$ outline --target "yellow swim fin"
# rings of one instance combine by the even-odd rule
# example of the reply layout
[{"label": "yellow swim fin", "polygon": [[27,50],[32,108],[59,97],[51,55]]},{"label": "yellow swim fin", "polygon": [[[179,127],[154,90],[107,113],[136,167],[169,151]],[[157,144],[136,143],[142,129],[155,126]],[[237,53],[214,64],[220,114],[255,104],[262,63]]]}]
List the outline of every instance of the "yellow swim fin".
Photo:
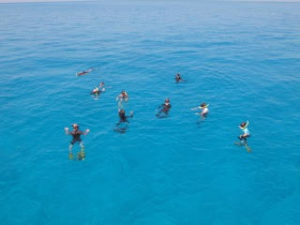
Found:
[{"label": "yellow swim fin", "polygon": [[69,160],[73,160],[74,158],[73,153],[71,151],[69,154]]},{"label": "yellow swim fin", "polygon": [[251,148],[246,144],[245,143],[245,147],[248,153],[249,152],[250,153],[251,152]]},{"label": "yellow swim fin", "polygon": [[78,154],[78,160],[84,160],[85,159],[85,155],[84,148],[82,148]]}]

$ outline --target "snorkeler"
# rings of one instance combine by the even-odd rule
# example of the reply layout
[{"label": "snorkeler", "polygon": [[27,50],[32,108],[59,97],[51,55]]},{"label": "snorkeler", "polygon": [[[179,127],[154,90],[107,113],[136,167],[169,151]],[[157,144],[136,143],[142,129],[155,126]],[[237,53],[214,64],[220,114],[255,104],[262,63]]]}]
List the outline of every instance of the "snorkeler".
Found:
[{"label": "snorkeler", "polygon": [[166,98],[164,103],[157,108],[161,110],[155,115],[159,118],[163,118],[168,116],[169,111],[171,107],[170,101],[169,98]]},{"label": "snorkeler", "polygon": [[118,106],[119,110],[122,109],[123,109],[123,102],[127,102],[129,100],[129,96],[127,92],[125,90],[121,90],[123,91],[116,97],[116,101],[118,101]]},{"label": "snorkeler", "polygon": [[72,159],[73,159],[72,149],[74,144],[78,141],[81,148],[80,153],[78,155],[78,159],[84,159],[84,147],[83,143],[81,139],[81,135],[86,135],[91,131],[88,129],[87,128],[85,132],[79,130],[79,125],[75,123],[75,124],[72,125],[73,129],[71,132],[70,132],[68,127],[65,128],[65,133],[68,135],[72,135],[73,138],[71,142],[70,141],[69,150],[69,158]]},{"label": "snorkeler", "polygon": [[184,81],[181,76],[180,73],[177,73],[175,77],[176,84],[177,83]]},{"label": "snorkeler", "polygon": [[99,95],[104,92],[105,92],[105,89],[104,84],[105,86],[104,82],[102,82],[98,85],[100,86],[95,88],[91,91],[91,93],[89,94],[97,96],[98,95]]},{"label": "snorkeler", "polygon": [[193,110],[201,109],[201,113],[199,114],[203,117],[201,118],[205,118],[207,115],[209,111],[208,108],[209,104],[203,103],[199,106],[194,108],[190,109]]},{"label": "snorkeler", "polygon": [[134,114],[133,111],[131,111],[129,116],[126,116],[125,110],[123,109],[119,109],[119,119],[120,119],[118,123],[116,124],[116,128],[113,130],[120,133],[125,133],[128,127],[128,122],[129,124],[128,118],[132,118]]},{"label": "snorkeler", "polygon": [[123,122],[129,123],[128,118],[132,118],[134,113],[132,112],[134,111],[131,111],[129,116],[126,116],[125,110],[124,109],[120,109],[119,111],[119,115],[120,121],[116,124],[119,125],[121,123],[125,123]]},{"label": "snorkeler", "polygon": [[248,128],[249,122],[249,121],[245,122],[242,122],[239,127],[242,131],[244,133],[238,136],[238,137],[241,142],[246,142],[247,144],[247,138],[251,137],[250,136],[250,132]]},{"label": "snorkeler", "polygon": [[94,68],[89,68],[88,70],[76,73],[76,76],[79,76],[86,75],[94,70],[92,69]]},{"label": "snorkeler", "polygon": [[243,134],[239,135],[238,138],[240,141],[239,143],[234,143],[240,146],[245,146],[245,147],[247,151],[247,152],[251,152],[251,148],[248,146],[247,139],[248,138],[250,137],[250,132],[248,128],[249,122],[250,121],[245,122],[242,122],[239,127],[242,130]]},{"label": "snorkeler", "polygon": [[125,90],[121,90],[123,91],[116,97],[116,101],[120,101],[119,102],[123,101],[127,102],[129,100],[129,96],[127,92]]}]

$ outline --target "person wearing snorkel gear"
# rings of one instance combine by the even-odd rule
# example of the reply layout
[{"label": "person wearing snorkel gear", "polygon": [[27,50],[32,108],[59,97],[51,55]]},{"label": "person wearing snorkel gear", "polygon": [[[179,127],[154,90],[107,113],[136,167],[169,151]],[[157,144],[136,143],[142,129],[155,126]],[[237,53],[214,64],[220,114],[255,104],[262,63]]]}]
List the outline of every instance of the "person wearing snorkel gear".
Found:
[{"label": "person wearing snorkel gear", "polygon": [[241,142],[246,142],[247,144],[247,138],[251,137],[250,136],[250,132],[248,128],[249,122],[249,121],[245,122],[242,122],[239,127],[242,131],[244,133],[238,136],[238,137]]},{"label": "person wearing snorkel gear", "polygon": [[94,68],[89,68],[88,70],[76,73],[77,76],[81,76],[86,75],[94,70],[92,69]]},{"label": "person wearing snorkel gear", "polygon": [[129,124],[128,118],[132,118],[133,116],[133,111],[131,111],[129,116],[127,116],[125,110],[123,109],[119,109],[119,119],[120,119],[118,123],[116,124],[116,128],[113,130],[120,133],[125,133],[128,127],[128,122]]},{"label": "person wearing snorkel gear", "polygon": [[176,84],[177,83],[184,81],[181,76],[180,73],[177,73],[175,77]]},{"label": "person wearing snorkel gear", "polygon": [[166,98],[164,103],[158,107],[161,110],[155,115],[160,118],[165,117],[167,117],[170,109],[171,107],[170,101],[169,98]]},{"label": "person wearing snorkel gear", "polygon": [[204,119],[206,117],[209,111],[208,108],[209,104],[203,103],[202,103],[199,108],[203,111],[201,111],[201,115]]},{"label": "person wearing snorkel gear", "polygon": [[86,135],[91,131],[88,129],[86,129],[85,132],[79,130],[79,125],[75,123],[72,125],[73,129],[71,132],[70,132],[68,127],[65,128],[65,131],[66,135],[71,135],[72,137],[72,141],[70,142],[69,149],[69,156],[71,160],[73,158],[72,149],[74,144],[78,142],[81,148],[80,152],[78,156],[79,159],[84,159],[84,145],[82,140],[81,139],[81,135]]},{"label": "person wearing snorkel gear", "polygon": [[116,101],[122,102],[123,101],[127,102],[129,98],[129,97],[128,93],[124,90],[122,90],[122,92],[117,96]]},{"label": "person wearing snorkel gear", "polygon": [[201,115],[202,118],[205,118],[207,115],[209,111],[208,108],[209,104],[203,103],[199,106],[191,109],[194,110],[200,109],[201,111],[200,115]]},{"label": "person wearing snorkel gear", "polygon": [[133,116],[133,111],[131,111],[129,116],[126,116],[125,110],[123,109],[119,109],[119,116],[120,120],[117,125],[121,124],[119,123],[125,123],[123,122],[129,123],[128,118],[132,118]]},{"label": "person wearing snorkel gear", "polygon": [[123,109],[123,101],[126,102],[128,101],[129,97],[128,93],[124,90],[122,90],[122,92],[116,97],[116,101],[118,101],[118,107],[119,109]]},{"label": "person wearing snorkel gear", "polygon": [[104,84],[105,86],[104,82],[102,82],[98,85],[100,86],[95,88],[91,91],[91,93],[89,94],[97,96],[98,95],[99,95],[104,92],[105,92],[105,89]]}]

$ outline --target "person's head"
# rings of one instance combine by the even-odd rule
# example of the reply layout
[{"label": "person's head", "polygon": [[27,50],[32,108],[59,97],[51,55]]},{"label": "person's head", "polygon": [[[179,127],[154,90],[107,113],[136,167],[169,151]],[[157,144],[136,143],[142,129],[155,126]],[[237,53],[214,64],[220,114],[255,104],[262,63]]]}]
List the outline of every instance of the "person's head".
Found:
[{"label": "person's head", "polygon": [[206,108],[208,105],[205,103],[203,103],[199,106],[202,108]]},{"label": "person's head", "polygon": [[242,122],[240,125],[240,128],[243,129],[246,127],[246,122]]},{"label": "person's head", "polygon": [[170,102],[169,98],[166,98],[165,101],[165,103],[169,104]]},{"label": "person's head", "polygon": [[105,83],[104,82],[100,82],[99,86],[101,87],[105,85]]},{"label": "person's head", "polygon": [[125,114],[125,110],[124,109],[120,109],[119,114]]},{"label": "person's head", "polygon": [[72,125],[73,129],[78,130],[79,129],[79,125],[75,123],[73,124]]},{"label": "person's head", "polygon": [[124,90],[123,89],[121,93],[123,97],[127,96],[127,92]]}]

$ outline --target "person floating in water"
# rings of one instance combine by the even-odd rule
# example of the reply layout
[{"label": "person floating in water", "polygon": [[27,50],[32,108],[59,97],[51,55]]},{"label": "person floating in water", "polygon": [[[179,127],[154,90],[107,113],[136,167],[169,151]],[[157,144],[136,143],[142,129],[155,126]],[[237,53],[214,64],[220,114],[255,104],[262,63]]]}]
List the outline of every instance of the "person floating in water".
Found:
[{"label": "person floating in water", "polygon": [[81,139],[81,135],[86,135],[91,131],[88,129],[86,129],[85,132],[79,130],[79,125],[75,123],[75,124],[72,125],[73,129],[71,132],[70,132],[68,127],[65,128],[65,132],[67,135],[71,135],[73,138],[71,142],[70,141],[69,150],[69,158],[72,159],[73,159],[72,149],[74,144],[77,142],[78,142],[81,148],[79,153],[78,154],[78,158],[79,160],[83,160],[85,158],[84,147],[83,141]]},{"label": "person floating in water", "polygon": [[243,141],[247,142],[247,138],[251,137],[250,136],[250,133],[248,128],[249,122],[250,121],[245,122],[242,122],[239,127],[242,131],[244,133],[238,136],[238,138],[242,141]]},{"label": "person floating in water", "polygon": [[132,112],[134,111],[131,111],[129,116],[126,116],[126,113],[124,109],[120,109],[119,112],[119,116],[120,120],[117,125],[121,123],[125,123],[123,122],[129,123],[128,118],[132,118],[134,113]]},{"label": "person floating in water", "polygon": [[169,111],[171,107],[170,101],[168,97],[163,104],[158,107],[158,109],[160,109],[158,113],[155,115],[159,118],[163,118],[168,116]]},{"label": "person floating in water", "polygon": [[180,74],[181,73],[177,73],[175,77],[176,84],[177,83],[184,81]]},{"label": "person floating in water", "polygon": [[240,141],[239,145],[243,145],[245,146],[247,151],[250,152],[251,150],[249,146],[248,145],[247,138],[251,137],[250,136],[250,132],[248,128],[249,124],[249,121],[245,122],[242,122],[239,127],[242,131],[243,132],[242,134],[238,136],[238,138]]},{"label": "person floating in water", "polygon": [[199,106],[191,109],[194,110],[200,109],[201,111],[200,115],[201,115],[202,118],[206,118],[209,111],[208,108],[209,104],[203,103]]},{"label": "person floating in water", "polygon": [[92,69],[94,68],[89,68],[88,70],[76,73],[76,76],[81,76],[86,75],[94,70]]},{"label": "person floating in water", "polygon": [[123,102],[128,102],[129,98],[129,97],[128,93],[124,90],[122,90],[122,92],[116,97],[116,101],[118,101],[118,107],[119,109],[123,109],[123,105],[122,102],[125,101]]},{"label": "person floating in water", "polygon": [[105,89],[104,84],[105,86],[104,82],[101,82],[99,85],[99,87],[94,88],[91,92],[90,94],[96,96],[100,95],[101,93],[105,92]]},{"label": "person floating in water", "polygon": [[116,101],[123,101],[127,102],[129,100],[129,96],[127,92],[124,90],[122,90],[120,94],[117,96]]},{"label": "person floating in water", "polygon": [[134,114],[134,113],[135,112],[131,111],[129,116],[127,116],[125,110],[123,109],[119,109],[119,119],[120,119],[118,123],[116,125],[115,131],[119,132],[120,133],[125,133],[128,127],[128,122],[129,124],[128,118],[132,118]]}]

